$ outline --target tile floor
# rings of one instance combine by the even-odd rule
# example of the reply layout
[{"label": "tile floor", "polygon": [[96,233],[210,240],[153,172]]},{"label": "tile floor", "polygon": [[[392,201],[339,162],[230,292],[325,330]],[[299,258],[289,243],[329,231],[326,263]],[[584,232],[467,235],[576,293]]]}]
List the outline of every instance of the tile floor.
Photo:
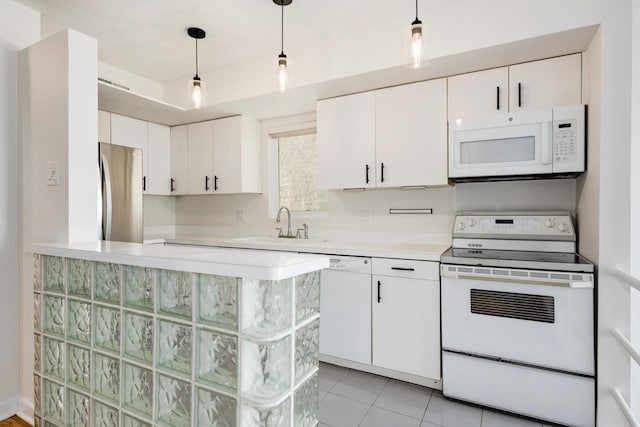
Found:
[{"label": "tile floor", "polygon": [[329,364],[320,363],[320,427],[510,427],[550,427],[551,425],[507,414],[445,398],[440,391]]}]

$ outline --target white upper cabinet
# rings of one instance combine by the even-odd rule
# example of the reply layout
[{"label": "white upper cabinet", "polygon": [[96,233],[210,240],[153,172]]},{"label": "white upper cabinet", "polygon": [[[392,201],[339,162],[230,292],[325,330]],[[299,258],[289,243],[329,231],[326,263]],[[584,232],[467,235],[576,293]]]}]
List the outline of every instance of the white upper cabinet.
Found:
[{"label": "white upper cabinet", "polygon": [[188,167],[187,174],[187,190],[188,194],[205,194],[213,192],[213,186],[212,143],[212,121],[187,124],[187,160]]},{"label": "white upper cabinet", "polygon": [[418,83],[394,87],[376,91],[375,132],[376,183],[378,187],[396,187],[420,185],[447,185],[447,83],[445,78]]},{"label": "white upper cabinet", "polygon": [[100,110],[98,112],[98,142],[111,143],[111,113],[106,111]]},{"label": "white upper cabinet", "polygon": [[142,157],[143,161],[143,185],[144,193],[148,194],[146,183],[148,176],[148,154],[147,150],[148,138],[148,123],[144,121],[116,114],[111,114],[111,143],[118,145],[141,149],[143,153]]},{"label": "white upper cabinet", "polygon": [[149,194],[158,195],[170,195],[171,166],[170,127],[153,123],[148,123],[148,159],[148,175],[146,181],[147,190]]},{"label": "white upper cabinet", "polygon": [[454,120],[460,118],[484,116],[497,112],[510,112],[528,109],[536,109],[564,105],[580,104],[582,100],[581,53],[564,56],[460,75],[448,78],[448,120]]},{"label": "white upper cabinet", "polygon": [[520,64],[509,67],[509,82],[510,86],[509,97],[509,107],[510,111],[541,108],[553,106],[580,104],[582,100],[581,53],[543,60]]},{"label": "white upper cabinet", "polygon": [[170,194],[175,195],[183,195],[187,194],[187,172],[188,168],[187,147],[187,125],[175,126],[170,128],[170,167],[171,171],[170,186]]},{"label": "white upper cabinet", "polygon": [[260,135],[258,122],[245,116],[236,116],[212,121],[212,136],[213,172],[212,191],[217,194],[242,193],[261,193],[260,163],[261,159],[260,142]]},{"label": "white upper cabinet", "polygon": [[509,78],[508,67],[503,67],[455,76],[448,78],[448,119],[453,120],[459,118],[488,115],[495,112],[508,112],[508,86]]},{"label": "white upper cabinet", "polygon": [[318,101],[317,108],[318,173],[317,177],[318,187],[334,189],[351,188],[363,188],[376,187],[375,166],[375,92],[365,92],[353,95]]}]

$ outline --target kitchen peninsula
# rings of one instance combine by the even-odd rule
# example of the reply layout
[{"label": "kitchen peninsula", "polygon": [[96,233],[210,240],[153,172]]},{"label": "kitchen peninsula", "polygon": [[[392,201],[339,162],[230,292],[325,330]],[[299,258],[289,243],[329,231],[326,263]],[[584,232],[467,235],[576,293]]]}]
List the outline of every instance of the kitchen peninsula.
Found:
[{"label": "kitchen peninsula", "polygon": [[320,270],[329,266],[328,256],[213,248],[135,244],[115,242],[91,242],[62,244],[36,244],[29,248],[34,255],[35,403],[36,424],[138,426],[149,425],[244,425],[314,426],[318,416],[318,366]]}]

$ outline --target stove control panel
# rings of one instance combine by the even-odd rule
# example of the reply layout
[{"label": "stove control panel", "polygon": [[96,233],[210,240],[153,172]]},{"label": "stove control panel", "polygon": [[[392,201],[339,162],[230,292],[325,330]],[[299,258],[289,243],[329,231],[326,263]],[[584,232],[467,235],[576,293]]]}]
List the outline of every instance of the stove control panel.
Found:
[{"label": "stove control panel", "polygon": [[566,240],[575,239],[575,232],[570,214],[566,212],[537,212],[533,213],[517,212],[494,212],[490,213],[484,212],[465,212],[457,215],[454,224],[453,237],[515,239]]}]

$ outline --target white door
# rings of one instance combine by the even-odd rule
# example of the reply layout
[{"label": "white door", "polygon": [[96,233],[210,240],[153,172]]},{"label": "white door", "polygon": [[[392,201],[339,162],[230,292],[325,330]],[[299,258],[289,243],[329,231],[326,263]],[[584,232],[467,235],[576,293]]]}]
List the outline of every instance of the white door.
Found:
[{"label": "white door", "polygon": [[508,111],[508,82],[509,76],[507,67],[493,69],[453,76],[448,78],[448,121],[462,118],[483,116]]},{"label": "white door", "polygon": [[511,66],[509,68],[509,107],[510,111],[542,108],[555,106],[581,104],[582,101],[581,54],[575,54]]},{"label": "white door", "polygon": [[378,187],[394,187],[424,185],[447,185],[447,79],[438,79],[419,83],[399,86],[376,91],[376,122],[376,178]]},{"label": "white door", "polygon": [[321,288],[320,347],[320,353],[322,354],[365,364],[371,364],[371,274],[366,274],[324,269],[321,274]]},{"label": "white door", "polygon": [[188,167],[187,150],[187,125],[182,125],[180,126],[171,127],[170,134],[171,177],[170,180],[170,193],[173,195],[182,195],[187,194],[187,171]]},{"label": "white door", "polygon": [[148,176],[148,129],[147,122],[129,117],[116,114],[111,114],[111,143],[118,145],[141,149],[143,156],[143,182],[144,194],[148,193],[146,184],[146,180]]},{"label": "white door", "polygon": [[212,151],[212,121],[206,121],[187,125],[188,140],[187,159],[188,168],[187,173],[187,184],[188,194],[204,194],[213,192]]},{"label": "white door", "polygon": [[242,158],[241,154],[242,144],[242,117],[240,116],[225,118],[212,121],[213,143],[213,178],[212,184],[214,193],[240,193],[242,190]]},{"label": "white door", "polygon": [[148,123],[148,164],[147,189],[149,194],[160,195],[168,195],[172,192],[170,190],[171,168],[171,156],[170,127],[153,123]]},{"label": "white door", "polygon": [[376,187],[375,166],[375,97],[374,92],[365,92],[358,94],[323,100],[317,102],[318,179],[318,187],[332,189]]},{"label": "white door", "polygon": [[374,275],[372,281],[372,301],[373,365],[434,379],[440,379],[440,307],[439,282],[434,280],[413,279]]}]

